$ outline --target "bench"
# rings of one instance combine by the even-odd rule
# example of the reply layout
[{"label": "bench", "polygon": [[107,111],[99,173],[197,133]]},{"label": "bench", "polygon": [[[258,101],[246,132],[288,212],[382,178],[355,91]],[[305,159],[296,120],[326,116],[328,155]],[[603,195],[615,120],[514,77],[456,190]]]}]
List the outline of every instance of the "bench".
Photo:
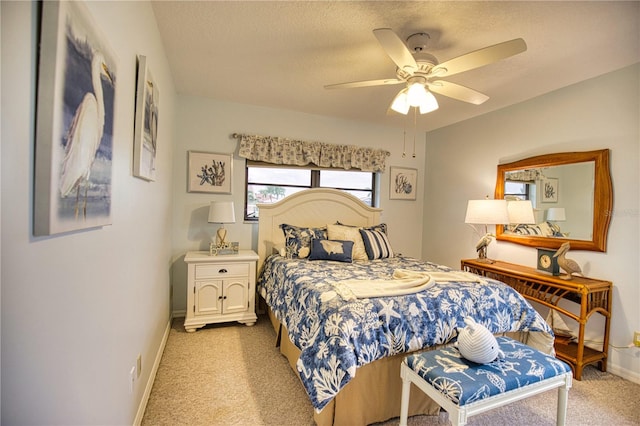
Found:
[{"label": "bench", "polygon": [[449,413],[449,418],[454,426],[465,425],[469,417],[551,389],[558,388],[558,397],[556,425],[565,425],[567,399],[572,380],[572,371],[567,364],[551,355],[545,354],[522,343],[507,337],[497,337],[497,341],[505,356],[487,364],[478,364],[463,358],[455,347],[446,347],[436,350],[413,354],[406,357],[401,366],[401,375],[403,382],[401,402],[400,425],[406,426],[407,422],[410,388],[411,382]]}]

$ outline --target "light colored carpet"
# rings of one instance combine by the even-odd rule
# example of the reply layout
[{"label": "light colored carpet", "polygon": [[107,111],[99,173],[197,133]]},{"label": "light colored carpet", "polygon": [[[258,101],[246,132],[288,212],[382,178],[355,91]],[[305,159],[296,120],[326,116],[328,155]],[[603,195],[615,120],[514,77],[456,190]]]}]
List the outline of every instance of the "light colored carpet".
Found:
[{"label": "light colored carpet", "polygon": [[[185,333],[182,318],[175,318],[141,425],[226,425],[313,425],[313,409],[297,377],[291,370],[286,360],[275,347],[275,334],[267,317],[260,317],[256,325],[251,327],[235,323],[211,325],[192,333]],[[582,381],[575,381],[569,394],[567,425],[640,425],[640,385],[588,366],[584,371]],[[556,403],[556,391],[549,392],[470,418],[469,425],[555,425]],[[438,416],[417,416],[409,419],[409,425],[449,425],[447,413],[443,412]],[[378,425],[383,426],[398,425],[397,417]]]}]

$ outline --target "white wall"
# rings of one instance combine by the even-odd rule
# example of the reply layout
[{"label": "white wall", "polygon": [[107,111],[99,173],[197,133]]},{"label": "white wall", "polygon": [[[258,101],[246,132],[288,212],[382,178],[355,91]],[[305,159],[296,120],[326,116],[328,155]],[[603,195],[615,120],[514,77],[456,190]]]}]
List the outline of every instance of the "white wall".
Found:
[{"label": "white wall", "polygon": [[[424,157],[424,141],[416,142],[416,158],[412,158],[413,146],[412,128],[407,131],[407,157],[402,159],[403,145],[403,130],[287,111],[243,105],[201,98],[179,96],[176,111],[176,139],[174,165],[175,175],[174,186],[173,259],[174,312],[184,311],[186,304],[186,268],[182,259],[186,251],[208,249],[208,241],[218,227],[207,223],[208,204],[213,200],[234,200],[236,208],[236,224],[224,225],[232,241],[238,241],[241,248],[257,248],[257,225],[242,223],[242,211],[244,204],[245,160],[237,156],[237,140],[230,137],[234,133],[245,133],[338,144],[349,144],[386,149],[392,153],[387,159],[387,167],[394,166],[421,168]],[[384,210],[382,220],[389,224],[390,240],[395,250],[411,256],[421,257],[421,240],[415,236],[422,234],[422,188],[418,187],[418,201],[389,200],[389,173],[381,175],[381,190],[380,205]],[[186,193],[187,155],[188,150],[224,153],[234,152],[232,195]],[[421,184],[422,174],[420,170],[418,178]]]},{"label": "white wall", "polygon": [[[612,281],[614,285],[610,344],[624,347],[632,341],[633,330],[640,330],[640,251],[639,247],[640,227],[639,168],[640,64],[631,67],[580,83],[514,106],[428,133],[426,151],[425,216],[422,253],[423,257],[441,263],[458,266],[461,258],[476,258],[475,245],[478,238],[464,221],[467,200],[494,194],[497,165],[540,154],[571,151],[584,151],[607,148],[611,150],[611,170],[614,192],[614,207],[609,233],[607,252],[571,251],[568,257],[578,261],[586,275]],[[505,242],[494,242],[489,246],[488,257],[536,267],[536,249]],[[609,371],[640,381],[640,350],[610,348]],[[602,321],[596,313],[587,331],[587,338],[600,339]],[[439,208],[426,208],[431,201],[437,201]]]},{"label": "white wall", "polygon": [[[37,10],[35,2],[1,2],[2,29],[1,73],[2,95],[1,234],[2,268],[2,424],[132,424],[170,317],[169,269],[171,258],[172,141],[175,91],[151,6],[146,2],[87,2],[87,6],[118,57],[116,107],[113,155],[112,206],[113,225],[98,229],[49,237],[32,237],[35,115],[36,106]],[[136,61],[136,54],[146,54],[160,90],[160,120],[157,182],[151,183],[132,177],[132,165]],[[143,370],[133,394],[129,394],[129,372],[139,353],[143,359]]]}]

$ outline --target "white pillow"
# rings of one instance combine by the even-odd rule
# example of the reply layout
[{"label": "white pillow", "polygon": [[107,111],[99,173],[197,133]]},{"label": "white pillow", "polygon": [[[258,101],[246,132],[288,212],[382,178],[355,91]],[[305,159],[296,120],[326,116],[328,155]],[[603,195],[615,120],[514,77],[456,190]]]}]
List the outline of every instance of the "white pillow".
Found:
[{"label": "white pillow", "polygon": [[341,225],[329,224],[327,227],[328,239],[332,240],[353,241],[354,243],[352,253],[352,259],[355,261],[359,260],[367,262],[368,258],[362,238],[358,227],[345,226]]},{"label": "white pillow", "polygon": [[545,222],[542,222],[537,225],[538,226],[540,230],[542,235],[546,237],[550,237],[553,236],[553,231],[549,225]]}]

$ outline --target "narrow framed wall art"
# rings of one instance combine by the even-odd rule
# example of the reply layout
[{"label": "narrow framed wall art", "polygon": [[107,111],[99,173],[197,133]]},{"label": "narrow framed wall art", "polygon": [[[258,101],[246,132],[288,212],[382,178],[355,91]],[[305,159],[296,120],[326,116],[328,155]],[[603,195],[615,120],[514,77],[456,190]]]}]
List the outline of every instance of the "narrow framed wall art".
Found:
[{"label": "narrow framed wall art", "polygon": [[35,160],[34,215],[33,233],[37,236],[55,234],[103,226],[111,224],[112,163],[116,88],[117,59],[83,2],[52,2],[42,2],[42,17],[39,64]]},{"label": "narrow framed wall art", "polygon": [[156,162],[159,104],[159,90],[157,85],[148,66],[147,60],[146,56],[138,55],[136,102],[134,138],[134,166],[133,175],[148,181],[155,181],[156,177]]},{"label": "narrow framed wall art", "polygon": [[545,178],[542,182],[542,203],[558,203],[558,186],[559,178]]}]

